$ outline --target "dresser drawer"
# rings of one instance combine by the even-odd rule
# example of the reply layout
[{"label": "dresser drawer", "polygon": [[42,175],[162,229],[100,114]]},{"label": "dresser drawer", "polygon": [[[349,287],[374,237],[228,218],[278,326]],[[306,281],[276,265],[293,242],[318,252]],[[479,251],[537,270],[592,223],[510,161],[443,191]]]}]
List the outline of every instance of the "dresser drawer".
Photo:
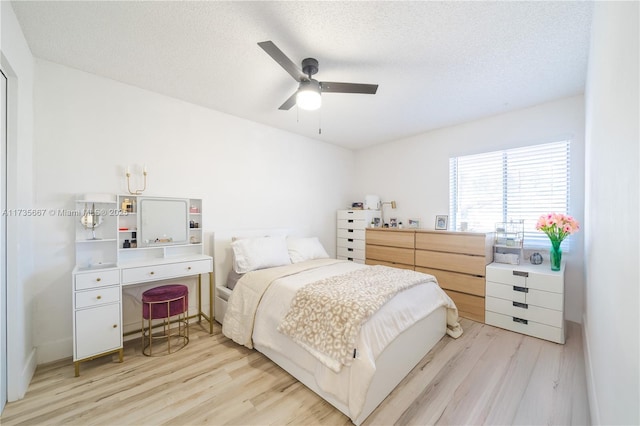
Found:
[{"label": "dresser drawer", "polygon": [[563,323],[563,315],[562,311],[555,310],[544,308],[538,306],[487,296],[485,300],[486,310],[505,315],[528,320],[555,327],[562,327]]},{"label": "dresser drawer", "polygon": [[454,301],[458,310],[459,316],[471,319],[475,321],[484,322],[485,320],[485,298],[449,290],[445,290],[446,294]]},{"label": "dresser drawer", "polygon": [[364,250],[354,249],[355,248],[338,247],[337,250],[337,255],[345,257],[356,258],[364,260],[365,258],[365,252]]},{"label": "dresser drawer", "polygon": [[337,218],[340,222],[340,220],[357,220],[366,221],[368,217],[371,217],[371,215],[377,213],[377,211],[363,210],[337,210]]},{"label": "dresser drawer", "polygon": [[337,229],[337,238],[352,239],[365,240],[365,230],[349,229]]},{"label": "dresser drawer", "polygon": [[366,255],[367,259],[379,260],[394,263],[399,263],[409,265],[414,265],[414,250],[412,249],[372,245],[367,240],[366,251]]},{"label": "dresser drawer", "polygon": [[485,296],[485,278],[454,272],[416,266],[415,270],[419,272],[427,273],[435,276],[441,288],[481,296]]},{"label": "dresser drawer", "polygon": [[140,267],[122,268],[122,284],[128,284],[149,281],[154,281],[171,278],[193,275],[210,272],[212,267],[211,260],[203,260],[179,262],[167,264]]},{"label": "dresser drawer", "polygon": [[367,229],[366,234],[366,238],[367,244],[397,247],[413,249],[415,246],[415,233],[410,231],[382,230]]},{"label": "dresser drawer", "polygon": [[[490,240],[490,234],[478,234],[451,232],[444,233],[440,232],[422,232],[418,231],[416,234],[416,249],[439,251],[490,257],[492,252],[492,244]],[[490,259],[485,263],[490,263]]]},{"label": "dresser drawer", "polygon": [[121,292],[120,286],[115,286],[113,287],[109,287],[92,290],[83,291],[75,293],[75,308],[77,309],[90,307],[119,301]]},{"label": "dresser drawer", "polygon": [[537,290],[525,287],[507,285],[490,281],[486,282],[486,296],[496,297],[510,301],[514,301],[540,307],[559,311],[563,311],[564,305],[563,294]]},{"label": "dresser drawer", "polygon": [[365,240],[356,239],[350,238],[338,238],[337,241],[337,247],[340,248],[340,247],[349,248],[360,250],[365,250]]},{"label": "dresser drawer", "polygon": [[525,334],[559,343],[564,343],[564,327],[554,327],[532,321],[516,318],[514,321],[514,317],[501,314],[489,311],[487,311],[485,317],[486,324],[495,326],[520,333]]},{"label": "dresser drawer", "polygon": [[404,264],[398,263],[394,263],[380,260],[376,260],[367,258],[365,263],[368,265],[380,265],[392,267],[402,269],[413,270],[415,269],[413,265]]},{"label": "dresser drawer", "polygon": [[520,268],[515,265],[504,266],[500,265],[491,265],[486,268],[487,280],[504,284],[530,288],[541,290],[549,292],[560,293],[564,293],[564,281],[563,274],[554,272],[549,270],[548,273],[544,272],[540,272],[542,268],[536,267],[537,271],[531,271],[531,268],[526,265]]},{"label": "dresser drawer", "polygon": [[415,262],[416,266],[445,270],[469,274],[479,276],[485,276],[486,260],[484,257],[461,254],[421,250],[415,250]]},{"label": "dresser drawer", "polygon": [[365,220],[351,219],[338,219],[337,222],[337,228],[340,229],[357,229],[364,230],[367,226],[365,225],[367,225]]},{"label": "dresser drawer", "polygon": [[106,286],[110,286],[119,284],[120,280],[119,270],[105,270],[82,273],[77,273],[75,276],[75,290],[81,290],[95,288]]},{"label": "dresser drawer", "polygon": [[346,260],[351,261],[355,263],[363,264],[365,263],[365,259],[363,258],[356,258],[352,257],[344,256],[337,255],[336,258],[340,260]]}]

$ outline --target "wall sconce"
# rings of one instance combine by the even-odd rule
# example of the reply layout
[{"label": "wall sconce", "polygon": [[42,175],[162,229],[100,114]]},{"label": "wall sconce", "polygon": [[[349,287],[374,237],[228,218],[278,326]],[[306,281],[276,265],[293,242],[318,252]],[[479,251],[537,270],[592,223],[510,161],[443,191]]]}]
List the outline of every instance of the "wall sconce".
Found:
[{"label": "wall sconce", "polygon": [[381,209],[381,220],[383,228],[385,226],[384,215],[384,205],[387,204],[391,205],[392,210],[393,209],[396,209],[396,205],[397,206],[395,201],[392,201],[388,202],[383,202],[382,201],[380,211]]},{"label": "wall sconce", "polygon": [[126,173],[127,184],[127,188],[128,192],[132,195],[139,195],[143,193],[146,189],[147,183],[147,172],[146,165],[144,165],[143,168],[143,174],[144,184],[142,189],[139,189],[132,191],[130,187],[130,180],[131,174],[129,170],[129,166],[127,166]]}]

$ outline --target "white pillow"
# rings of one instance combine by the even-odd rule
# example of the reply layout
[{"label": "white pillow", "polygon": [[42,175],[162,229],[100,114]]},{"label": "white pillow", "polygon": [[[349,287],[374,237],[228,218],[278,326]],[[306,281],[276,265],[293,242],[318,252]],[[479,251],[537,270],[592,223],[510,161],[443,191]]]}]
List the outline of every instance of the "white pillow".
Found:
[{"label": "white pillow", "polygon": [[277,237],[266,237],[237,239],[231,243],[234,256],[234,271],[241,274],[260,269],[291,264],[287,247],[285,235]]},{"label": "white pillow", "polygon": [[329,256],[317,237],[299,238],[288,237],[287,242],[288,252],[292,263],[296,263],[308,260],[325,258],[329,258]]}]

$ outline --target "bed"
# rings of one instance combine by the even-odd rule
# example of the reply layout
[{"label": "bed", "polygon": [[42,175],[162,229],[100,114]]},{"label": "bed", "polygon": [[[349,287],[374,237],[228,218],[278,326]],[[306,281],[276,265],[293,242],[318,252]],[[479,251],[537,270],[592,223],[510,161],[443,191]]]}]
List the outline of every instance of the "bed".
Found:
[{"label": "bed", "polygon": [[[414,282],[392,296],[358,328],[358,332],[347,345],[349,356],[338,358],[326,355],[307,341],[302,341],[295,327],[285,327],[289,322],[295,306],[299,304],[301,291],[326,282],[342,287],[348,277],[359,277],[374,273],[373,267],[335,259],[329,259],[323,249],[317,248],[317,239],[291,237],[292,231],[284,229],[270,230],[216,232],[214,239],[214,254],[216,273],[215,306],[215,319],[223,325],[223,333],[237,343],[258,350],[350,418],[355,425],[361,424],[409,372],[446,333],[457,338],[462,332],[457,323],[457,310],[451,300],[439,287],[432,276],[391,268],[377,271],[382,279],[395,280],[395,274],[410,274]],[[278,248],[269,250],[268,256],[280,251],[283,240],[289,243],[290,264],[281,259],[271,259],[272,267],[260,267],[259,263],[247,266],[241,250],[237,250],[238,243],[231,244],[233,239],[246,240],[239,243],[249,246],[255,241],[266,241],[267,235],[271,241],[279,239]],[[233,290],[227,287],[227,279],[239,268],[242,273]],[[300,242],[301,256],[292,240]]]}]

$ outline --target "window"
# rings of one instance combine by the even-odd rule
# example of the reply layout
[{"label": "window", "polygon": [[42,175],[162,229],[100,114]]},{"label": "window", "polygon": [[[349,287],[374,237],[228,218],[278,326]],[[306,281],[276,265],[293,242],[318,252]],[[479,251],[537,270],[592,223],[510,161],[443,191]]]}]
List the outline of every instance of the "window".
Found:
[{"label": "window", "polygon": [[[461,223],[466,222],[468,229],[478,231],[493,231],[497,222],[524,219],[525,229],[525,237],[524,242],[526,247],[550,247],[548,236],[534,228],[540,214],[552,212],[569,214],[570,186],[570,140],[556,142],[481,154],[450,158],[450,212],[451,222],[455,229],[461,229]],[[568,248],[569,237],[562,244]]]}]

